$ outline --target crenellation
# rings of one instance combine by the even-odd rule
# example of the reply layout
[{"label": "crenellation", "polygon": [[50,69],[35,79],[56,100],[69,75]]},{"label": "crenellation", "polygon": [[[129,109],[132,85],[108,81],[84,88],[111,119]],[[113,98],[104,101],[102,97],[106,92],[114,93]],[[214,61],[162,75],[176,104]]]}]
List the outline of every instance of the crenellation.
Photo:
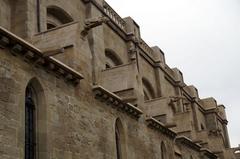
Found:
[{"label": "crenellation", "polygon": [[175,76],[175,81],[181,85],[183,85],[184,84],[183,75],[181,71],[177,68],[174,68],[172,69],[175,74],[174,78]]},{"label": "crenellation", "polygon": [[199,99],[198,90],[195,86],[191,85],[189,86],[185,86],[183,89],[187,91],[191,97],[195,99]]},{"label": "crenellation", "polygon": [[204,107],[204,109],[208,110],[209,109],[216,109],[217,108],[217,104],[216,100],[212,97],[208,97],[210,98],[201,99],[200,102]]},{"label": "crenellation", "polygon": [[125,29],[128,35],[132,35],[131,34],[137,39],[134,40],[139,40],[141,36],[140,33],[140,29],[138,24],[130,17],[127,17],[123,19],[126,23]]},{"label": "crenellation", "polygon": [[163,65],[167,64],[165,62],[165,57],[164,53],[158,46],[154,46],[153,48],[152,46],[152,50],[153,50],[155,54],[155,59],[156,57],[155,61],[160,62],[160,64],[163,68]]}]

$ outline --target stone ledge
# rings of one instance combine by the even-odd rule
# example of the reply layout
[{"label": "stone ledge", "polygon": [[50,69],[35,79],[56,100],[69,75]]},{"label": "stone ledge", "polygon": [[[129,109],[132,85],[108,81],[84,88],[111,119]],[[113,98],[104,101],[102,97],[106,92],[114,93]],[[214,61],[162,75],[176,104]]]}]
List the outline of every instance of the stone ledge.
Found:
[{"label": "stone ledge", "polygon": [[192,140],[184,136],[178,136],[177,138],[176,136],[176,141],[181,143],[187,146],[192,149],[199,151],[200,151],[201,147],[202,146],[198,144],[193,142]]},{"label": "stone ledge", "polygon": [[203,154],[204,155],[210,158],[211,159],[215,159],[219,158],[208,149],[206,148],[201,148],[201,150],[200,150]]},{"label": "stone ledge", "polygon": [[165,126],[164,124],[157,120],[151,117],[151,118],[146,119],[146,121],[149,127],[158,131],[159,131],[169,137],[173,139],[175,138],[177,134],[173,131],[166,127]]},{"label": "stone ledge", "polygon": [[61,78],[62,78],[67,82],[69,82],[73,84],[73,85],[77,85],[82,78],[83,80],[83,76],[79,73],[56,59],[52,57],[47,57],[38,49],[31,44],[29,43],[17,36],[5,29],[1,27],[0,28],[0,49],[9,48],[12,55],[15,56],[22,56],[24,61],[35,66],[40,66],[50,72],[54,73],[56,77]]},{"label": "stone ledge", "polygon": [[108,105],[110,105],[114,108],[118,110],[126,113],[132,117],[138,119],[143,113],[140,109],[129,103],[125,103],[122,98],[121,98],[113,93],[110,92],[102,87],[103,86],[95,85],[97,86],[93,86],[93,91],[95,95],[95,98],[101,100],[99,101],[104,102]]}]

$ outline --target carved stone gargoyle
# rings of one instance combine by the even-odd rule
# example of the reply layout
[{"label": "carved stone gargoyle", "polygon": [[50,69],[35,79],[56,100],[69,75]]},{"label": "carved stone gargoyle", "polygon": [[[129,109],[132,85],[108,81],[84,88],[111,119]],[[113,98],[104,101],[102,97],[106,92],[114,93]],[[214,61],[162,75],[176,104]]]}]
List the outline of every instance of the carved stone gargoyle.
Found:
[{"label": "carved stone gargoyle", "polygon": [[81,37],[84,39],[88,34],[89,31],[94,28],[103,24],[103,23],[107,23],[110,19],[106,17],[97,17],[95,18],[91,18],[86,20],[85,23],[84,29],[83,29],[81,33]]}]

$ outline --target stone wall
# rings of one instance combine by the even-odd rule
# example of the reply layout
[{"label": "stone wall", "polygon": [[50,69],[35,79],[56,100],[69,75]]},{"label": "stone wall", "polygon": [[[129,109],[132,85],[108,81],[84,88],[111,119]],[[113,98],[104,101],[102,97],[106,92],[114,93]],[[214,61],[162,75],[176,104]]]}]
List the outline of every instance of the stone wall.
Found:
[{"label": "stone wall", "polygon": [[[224,109],[219,110],[216,101],[212,98],[201,100],[196,89],[192,86],[188,86],[184,83],[181,71],[176,68],[172,69],[165,62],[164,53],[157,47],[150,47],[141,39],[139,25],[130,17],[122,19],[105,1],[99,0],[71,0],[67,3],[62,0],[44,0],[40,2],[31,0],[24,1],[18,0],[13,3],[3,0],[0,4],[0,25],[11,31],[0,29],[0,152],[0,158],[9,158],[20,159],[24,158],[25,132],[25,92],[28,85],[32,86],[35,91],[34,101],[36,105],[36,146],[37,158],[50,159],[69,159],[84,158],[115,159],[117,154],[115,130],[116,120],[121,121],[121,127],[123,147],[122,155],[127,159],[158,159],[163,154],[161,144],[165,145],[166,159],[179,158],[216,158],[215,153],[222,159],[232,157],[233,153],[227,144],[222,142],[228,140],[225,129],[227,122]],[[71,23],[59,24],[54,28],[47,30],[48,17],[47,16],[47,9],[50,5],[61,9],[73,19]],[[111,50],[122,60],[121,64],[107,69],[105,52],[107,49]],[[46,53],[64,49],[63,53],[48,57]],[[144,89],[153,95],[148,99],[144,98]],[[107,17],[107,21],[102,21],[101,17]]]}]

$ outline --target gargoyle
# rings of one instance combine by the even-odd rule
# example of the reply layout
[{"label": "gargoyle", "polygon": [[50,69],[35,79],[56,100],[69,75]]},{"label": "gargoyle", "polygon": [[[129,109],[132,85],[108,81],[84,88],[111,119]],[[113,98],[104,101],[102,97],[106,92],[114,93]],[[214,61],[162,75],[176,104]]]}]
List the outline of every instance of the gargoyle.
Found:
[{"label": "gargoyle", "polygon": [[110,19],[106,17],[97,17],[95,18],[87,19],[85,22],[84,30],[81,32],[82,39],[83,38],[88,34],[89,30],[93,29],[94,28],[103,24],[103,23],[107,23]]}]

